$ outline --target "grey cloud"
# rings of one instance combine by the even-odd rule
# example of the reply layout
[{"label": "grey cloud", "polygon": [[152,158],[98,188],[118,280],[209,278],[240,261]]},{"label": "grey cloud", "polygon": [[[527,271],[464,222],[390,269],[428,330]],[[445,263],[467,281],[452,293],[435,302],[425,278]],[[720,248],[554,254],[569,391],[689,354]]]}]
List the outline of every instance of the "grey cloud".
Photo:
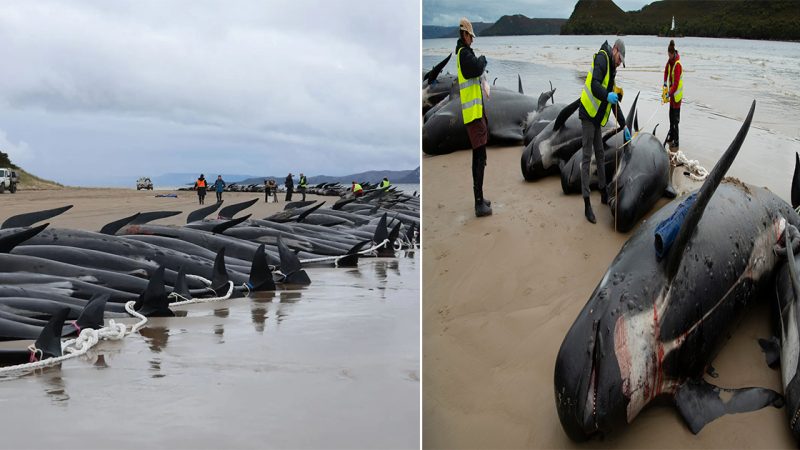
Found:
[{"label": "grey cloud", "polygon": [[[339,161],[376,168],[396,167],[399,162],[419,164],[419,5],[413,2],[377,3],[362,1],[324,2],[198,1],[53,1],[0,2],[0,58],[13,64],[14,76],[0,78],[0,128],[11,140],[29,142],[29,152],[45,155],[55,164],[40,163],[43,171],[65,166],[60,156],[69,149],[77,164],[95,147],[105,146],[121,161],[136,159],[126,152],[149,153],[153,149],[210,160],[217,155],[202,142],[210,142],[245,156],[250,148],[283,147],[288,151],[277,163],[291,165],[294,160],[316,164],[324,153],[338,156],[329,165],[317,167],[333,169]],[[55,141],[42,138],[42,131],[58,136],[59,152],[54,149]],[[76,126],[87,119],[95,126],[91,131]],[[24,122],[23,118],[43,120],[39,123]],[[114,139],[129,141],[124,145],[115,145]],[[221,161],[231,165],[239,163],[230,159]],[[149,173],[161,173],[154,166]]]}]

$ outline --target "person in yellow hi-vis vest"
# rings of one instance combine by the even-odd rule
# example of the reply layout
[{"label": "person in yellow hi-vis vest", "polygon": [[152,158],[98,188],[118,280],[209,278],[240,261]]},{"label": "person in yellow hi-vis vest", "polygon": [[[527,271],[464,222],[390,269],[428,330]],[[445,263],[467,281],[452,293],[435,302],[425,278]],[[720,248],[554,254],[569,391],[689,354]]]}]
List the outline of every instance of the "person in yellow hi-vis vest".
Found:
[{"label": "person in yellow hi-vis vest", "polygon": [[484,113],[483,94],[481,84],[481,77],[484,73],[487,62],[485,56],[476,57],[471,45],[475,36],[471,22],[467,18],[462,18],[459,25],[460,35],[456,48],[458,80],[462,115],[473,151],[472,164],[473,187],[475,204],[475,213],[477,217],[492,215],[491,202],[485,199],[483,195],[483,185],[484,171],[486,164],[486,145],[488,141],[488,123]]},{"label": "person in yellow hi-vis vest", "polygon": [[670,106],[669,119],[670,123],[670,127],[667,140],[671,147],[679,147],[679,135],[678,126],[680,119],[680,111],[683,95],[683,85],[682,66],[679,55],[675,47],[674,40],[670,40],[668,47],[668,60],[665,67],[664,74],[664,83],[663,87],[667,98],[669,98]]},{"label": "person in yellow hi-vis vest", "polygon": [[623,127],[625,143],[631,139],[631,135],[622,112],[618,105],[619,95],[615,90],[615,77],[617,67],[621,64],[625,65],[625,44],[621,39],[617,39],[614,44],[613,49],[606,40],[598,52],[594,55],[592,66],[587,75],[580,99],[579,117],[582,125],[582,151],[581,178],[582,192],[585,204],[585,215],[587,220],[592,223],[597,223],[590,202],[590,176],[589,169],[593,151],[597,162],[598,188],[601,194],[601,203],[608,204],[608,194],[606,188],[605,172],[602,168],[604,159],[604,150],[601,129],[607,122],[610,112],[614,111],[619,127]]}]

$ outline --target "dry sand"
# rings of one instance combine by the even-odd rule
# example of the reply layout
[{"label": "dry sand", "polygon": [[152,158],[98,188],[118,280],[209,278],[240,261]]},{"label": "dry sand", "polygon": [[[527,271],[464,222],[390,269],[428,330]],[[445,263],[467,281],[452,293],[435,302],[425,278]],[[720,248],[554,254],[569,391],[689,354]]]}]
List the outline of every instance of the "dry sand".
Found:
[{"label": "dry sand", "polygon": [[[75,204],[73,208],[49,221],[54,226],[97,231],[107,223],[139,212],[154,211],[181,211],[178,215],[152,223],[181,225],[185,224],[188,213],[200,208],[212,205],[217,200],[214,192],[207,193],[204,205],[199,205],[196,193],[192,191],[138,191],[130,189],[84,188],[65,188],[56,190],[21,190],[14,194],[6,193],[0,196],[0,222],[13,215]],[[279,203],[264,203],[264,193],[224,192],[222,208],[231,204],[258,198],[259,201],[238,215],[253,214],[254,218],[262,218],[284,209],[285,193],[279,193]],[[312,195],[307,194],[307,200],[325,200],[327,205],[332,205],[336,198]],[[158,198],[154,195],[176,193],[179,198]],[[292,200],[297,202],[303,198],[294,193]],[[214,213],[209,218],[217,217]]]},{"label": "dry sand", "polygon": [[[82,449],[137,448],[199,449],[248,448],[417,448],[420,429],[419,258],[412,251],[393,258],[363,258],[355,269],[308,268],[312,284],[301,289],[265,293],[211,304],[196,304],[176,308],[178,317],[152,319],[142,331],[117,342],[103,342],[82,357],[33,373],[0,378],[4,448],[78,448]],[[0,221],[14,214],[74,204],[74,208],[49,222],[58,226],[97,230],[105,224],[138,211],[171,210],[184,212],[157,223],[184,224],[187,213],[198,208],[195,192],[178,192],[179,198],[154,198],[156,192],[119,189],[68,189],[52,191],[24,191],[0,196]],[[224,193],[225,205],[258,197],[261,201],[244,211],[260,218],[282,209],[285,203],[265,204],[261,193]],[[7,342],[0,346],[22,348],[28,343]],[[210,205],[215,194],[205,197]]]},{"label": "dry sand", "polygon": [[[755,412],[725,416],[705,427],[696,437],[688,429],[669,400],[646,408],[630,425],[604,438],[579,445],[569,440],[562,430],[556,411],[553,388],[554,362],[563,337],[629,235],[613,232],[610,210],[601,205],[598,192],[591,197],[598,220],[595,226],[584,220],[581,196],[564,196],[557,176],[526,184],[519,171],[521,147],[489,148],[484,193],[493,203],[494,216],[478,219],[474,216],[470,173],[471,151],[461,151],[448,155],[423,158],[423,379],[423,445],[427,448],[775,448],[794,447],[784,409],[766,408]],[[740,325],[713,364],[720,376],[708,381],[726,387],[763,386],[782,391],[779,372],[767,368],[756,339],[770,335],[767,309],[757,307]],[[693,184],[676,170],[676,187],[687,189]]]}]

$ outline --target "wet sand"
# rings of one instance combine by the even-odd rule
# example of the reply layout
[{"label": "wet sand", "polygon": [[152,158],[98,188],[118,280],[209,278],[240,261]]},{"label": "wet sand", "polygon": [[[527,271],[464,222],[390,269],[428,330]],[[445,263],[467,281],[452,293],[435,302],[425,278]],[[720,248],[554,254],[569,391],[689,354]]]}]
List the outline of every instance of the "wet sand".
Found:
[{"label": "wet sand", "polygon": [[[419,256],[405,252],[397,258],[365,258],[353,269],[308,269],[313,284],[301,290],[282,291],[210,304],[191,305],[175,308],[183,317],[152,319],[144,330],[119,342],[102,342],[90,352],[91,358],[76,358],[37,373],[0,379],[0,396],[3,400],[4,448],[417,448],[419,441]],[[61,191],[24,191],[0,196],[0,219],[19,213],[72,204],[74,208],[50,223],[95,231],[108,222],[139,211],[179,210],[185,213],[156,223],[185,224],[186,213],[199,207],[194,192],[178,192],[179,199],[153,198],[154,192],[113,189],[69,189]],[[262,200],[244,212],[260,218],[283,208],[284,203],[267,204],[255,193],[224,193],[226,204],[258,197]]]},{"label": "wet sand", "polygon": [[[599,192],[591,195],[598,222],[595,226],[584,220],[582,197],[563,195],[558,176],[526,184],[519,170],[521,147],[489,148],[484,193],[493,203],[494,216],[478,219],[474,217],[470,172],[471,152],[462,151],[443,156],[423,157],[423,267],[423,447],[432,448],[794,448],[785,410],[769,407],[755,412],[723,416],[693,436],[669,400],[647,407],[632,423],[601,440],[580,444],[570,441],[562,430],[555,407],[553,376],[556,355],[565,335],[629,234],[614,233],[609,209],[600,204]],[[764,306],[755,308],[737,328],[713,364],[720,378],[706,378],[712,383],[728,387],[763,386],[782,391],[779,371],[768,369],[756,339],[771,335],[768,312]],[[681,131],[688,144],[692,127],[708,127],[702,139],[703,148],[685,147],[692,157],[723,152],[735,133],[711,120],[699,120]],[[752,136],[770,137],[753,129],[730,173],[756,185],[748,176],[749,162],[758,157],[747,154],[764,143]],[[772,166],[768,186],[786,198],[792,165]],[[689,190],[697,185],[676,170],[674,180],[678,190]],[[700,161],[710,169],[714,162],[711,158]]]}]

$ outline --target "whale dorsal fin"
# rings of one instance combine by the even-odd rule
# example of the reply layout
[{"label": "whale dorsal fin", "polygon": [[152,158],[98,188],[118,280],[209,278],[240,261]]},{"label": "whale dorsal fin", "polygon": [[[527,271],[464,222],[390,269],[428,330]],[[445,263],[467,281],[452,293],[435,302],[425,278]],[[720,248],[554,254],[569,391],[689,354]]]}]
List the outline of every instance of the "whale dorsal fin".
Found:
[{"label": "whale dorsal fin", "polygon": [[9,253],[14,247],[36,235],[47,227],[50,223],[46,223],[37,227],[21,229],[17,231],[11,231],[0,233],[0,253]]},{"label": "whale dorsal fin", "polygon": [[432,70],[426,73],[423,77],[423,81],[427,80],[429,84],[432,84],[438,77],[441,72],[447,64],[452,56],[452,51],[446,58],[439,63],[434,66]]},{"label": "whale dorsal fin", "polygon": [[41,350],[42,354],[42,359],[45,359],[62,356],[61,338],[64,322],[70,310],[69,308],[64,307],[51,316],[49,321],[42,330],[34,345],[36,349]]},{"label": "whale dorsal fin", "polygon": [[225,263],[225,247],[223,246],[216,255],[212,271],[212,280],[211,289],[219,296],[223,294],[228,287],[229,279]]},{"label": "whale dorsal fin", "polygon": [[553,130],[558,131],[564,124],[569,117],[579,108],[580,102],[580,97],[573,102],[566,106],[559,114],[554,122],[554,126]]},{"label": "whale dorsal fin", "polygon": [[187,219],[187,223],[192,223],[190,222],[198,221],[203,219],[216,210],[221,206],[222,202],[219,202],[206,207],[201,208],[194,211],[188,215]]},{"label": "whale dorsal fin", "polygon": [[258,200],[257,198],[250,200],[230,205],[225,207],[220,210],[218,215],[220,219],[230,219],[243,210],[248,208],[257,202]]},{"label": "whale dorsal fin", "polygon": [[251,217],[249,213],[248,215],[235,219],[226,221],[213,227],[210,231],[213,233],[220,234],[224,232],[224,231],[245,221]]},{"label": "whale dorsal fin", "polygon": [[113,235],[119,230],[123,227],[127,225],[132,221],[139,216],[140,213],[134,213],[136,214],[105,224],[98,232],[102,234]]},{"label": "whale dorsal fin", "polygon": [[0,229],[23,227],[27,227],[41,221],[46,220],[59,215],[73,207],[73,205],[67,205],[67,206],[51,209],[16,215],[9,218],[0,226]]},{"label": "whale dorsal fin", "polygon": [[523,88],[521,80],[521,77],[518,73],[518,90],[519,94],[524,94]]},{"label": "whale dorsal fin", "polygon": [[136,302],[134,309],[141,314],[147,317],[174,317],[174,313],[169,309],[169,299],[167,295],[164,279],[165,266],[162,265],[153,273],[145,290]]},{"label": "whale dorsal fin", "polygon": [[638,112],[636,107],[640,93],[641,92],[637,92],[637,95],[634,100],[632,104],[627,117],[628,117],[631,122],[629,125],[629,129],[633,132],[639,131],[638,118]]},{"label": "whale dorsal fin", "polygon": [[318,209],[325,204],[325,201],[322,201],[322,202],[309,208],[305,211],[300,214],[299,215],[296,220],[298,223],[303,221],[310,214]]},{"label": "whale dorsal fin", "polygon": [[273,291],[276,289],[271,270],[268,264],[267,257],[264,249],[265,245],[261,244],[257,249],[253,258],[250,274],[248,282],[250,291]]},{"label": "whale dorsal fin", "polygon": [[696,199],[687,214],[673,243],[666,261],[666,272],[668,281],[673,278],[678,268],[684,251],[711,198],[734,160],[743,143],[749,129],[754,113],[756,103],[754,99],[745,121],[731,144],[716,164],[699,190]]}]

